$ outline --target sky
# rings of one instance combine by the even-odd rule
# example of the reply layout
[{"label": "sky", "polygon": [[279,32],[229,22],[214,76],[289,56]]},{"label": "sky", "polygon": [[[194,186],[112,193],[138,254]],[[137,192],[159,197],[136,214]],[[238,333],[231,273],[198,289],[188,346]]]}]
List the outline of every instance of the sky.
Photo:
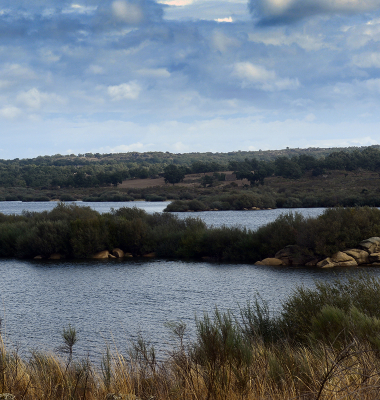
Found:
[{"label": "sky", "polygon": [[229,0],[31,0],[2,0],[0,4],[0,158],[8,159],[60,154],[166,151],[177,153],[291,148],[365,146],[380,143],[380,0]]}]

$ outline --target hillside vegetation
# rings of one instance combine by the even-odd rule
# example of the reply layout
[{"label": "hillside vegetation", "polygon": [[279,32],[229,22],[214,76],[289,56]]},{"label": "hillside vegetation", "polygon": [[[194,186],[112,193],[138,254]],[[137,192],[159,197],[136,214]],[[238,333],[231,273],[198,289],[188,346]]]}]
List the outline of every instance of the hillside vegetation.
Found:
[{"label": "hillside vegetation", "polygon": [[[93,154],[43,157],[20,160],[0,160],[0,201],[46,201],[55,200],[68,201],[73,200],[96,201],[132,201],[136,199],[144,199],[148,201],[181,200],[185,202],[173,204],[171,210],[182,211],[190,210],[267,208],[282,207],[355,206],[359,205],[380,206],[380,150],[375,146],[364,148],[352,148],[338,151],[334,149],[288,149],[283,151],[265,152],[201,153],[180,154],[160,153]],[[196,207],[185,200],[197,200]],[[242,199],[235,201],[237,195]]]}]

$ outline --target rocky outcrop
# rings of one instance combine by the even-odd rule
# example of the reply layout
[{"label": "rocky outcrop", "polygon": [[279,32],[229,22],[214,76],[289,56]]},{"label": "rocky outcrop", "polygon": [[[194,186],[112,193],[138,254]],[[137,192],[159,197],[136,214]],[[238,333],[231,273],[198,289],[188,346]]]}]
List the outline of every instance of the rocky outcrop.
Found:
[{"label": "rocky outcrop", "polygon": [[305,249],[296,245],[291,245],[287,246],[276,253],[274,258],[267,258],[261,261],[256,262],[257,265],[269,265],[282,266],[293,265],[316,266],[320,268],[347,267],[354,267],[360,265],[367,265],[380,266],[380,237],[371,237],[371,238],[364,240],[358,244],[358,248],[355,248],[339,251],[333,255],[319,260],[313,256]]},{"label": "rocky outcrop", "polygon": [[267,258],[260,261],[259,261],[255,263],[256,265],[273,266],[278,266],[283,265],[282,261],[276,258]]},{"label": "rocky outcrop", "polygon": [[336,266],[356,266],[358,265],[354,258],[350,256],[343,252],[340,252],[340,251],[331,256],[331,260],[335,265]]},{"label": "rocky outcrop", "polygon": [[370,254],[380,252],[380,238],[378,237],[371,237],[371,238],[364,240],[358,244],[360,248],[365,250],[366,251]]},{"label": "rocky outcrop", "polygon": [[369,259],[369,254],[367,251],[360,249],[348,249],[350,250],[345,250],[344,253],[354,258],[358,265],[367,264],[370,262]]},{"label": "rocky outcrop", "polygon": [[376,263],[380,262],[380,252],[376,253],[373,253],[369,255],[369,259],[371,263],[378,262]]},{"label": "rocky outcrop", "polygon": [[124,251],[119,248],[116,248],[112,250],[112,254],[117,258],[124,258]]},{"label": "rocky outcrop", "polygon": [[289,245],[284,248],[276,253],[274,258],[281,260],[283,265],[304,265],[314,259],[309,253],[304,250],[304,249],[297,245]]},{"label": "rocky outcrop", "polygon": [[104,251],[99,252],[95,254],[90,258],[94,259],[106,259],[110,258],[110,254],[108,250],[104,250]]},{"label": "rocky outcrop", "polygon": [[330,268],[335,267],[335,263],[330,259],[332,258],[327,258],[317,263],[316,266],[322,268]]}]

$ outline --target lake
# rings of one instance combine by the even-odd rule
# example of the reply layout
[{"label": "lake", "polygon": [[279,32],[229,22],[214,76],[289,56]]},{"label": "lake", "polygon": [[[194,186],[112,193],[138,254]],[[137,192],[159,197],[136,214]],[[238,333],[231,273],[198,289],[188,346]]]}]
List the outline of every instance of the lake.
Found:
[{"label": "lake", "polygon": [[[171,213],[176,215],[180,218],[185,218],[189,217],[200,218],[209,226],[223,226],[221,225],[246,227],[254,230],[261,226],[273,221],[280,215],[284,213],[295,212],[299,212],[303,215],[309,217],[314,217],[320,215],[324,210],[324,208],[296,208],[292,209],[282,209],[247,211],[214,211],[179,213]],[[143,201],[125,202],[91,202],[87,203],[78,201],[72,203],[82,206],[88,206],[101,213],[109,212],[112,208],[117,209],[123,207],[137,207],[143,209],[149,213],[162,212],[169,203],[167,202],[147,202]],[[56,207],[57,202],[27,202],[15,201],[13,202],[0,202],[0,213],[9,214],[21,214],[23,210],[34,212],[49,211]]]},{"label": "lake", "polygon": [[[80,340],[76,346],[76,355],[82,357],[88,355],[97,360],[108,342],[112,349],[116,346],[123,354],[139,332],[156,346],[162,357],[170,345],[171,338],[165,322],[183,320],[189,327],[188,337],[194,337],[195,316],[201,317],[204,312],[212,312],[215,306],[224,311],[229,309],[238,314],[239,306],[243,306],[257,294],[267,301],[271,310],[278,311],[282,302],[297,285],[314,286],[315,279],[330,280],[337,276],[344,277],[348,274],[358,274],[365,268],[339,269],[327,270],[285,267],[265,267],[243,264],[213,264],[202,262],[191,262],[160,260],[57,261],[33,261],[1,259],[0,264],[0,282],[2,330],[8,343],[19,348],[22,353],[27,353],[30,349],[55,350],[61,343],[60,332],[70,324],[78,330]],[[283,210],[207,212],[188,214],[179,214],[180,219],[190,215],[202,218],[208,225],[241,225],[253,229],[276,218]],[[32,211],[39,211],[55,205],[50,203],[24,203],[0,203],[0,212],[11,213],[21,213],[23,208]],[[166,204],[139,202],[138,206],[150,212],[160,212]],[[112,207],[120,207],[121,203],[88,203],[100,212],[107,212]],[[306,215],[319,215],[324,209],[300,209]],[[366,268],[372,274],[379,275],[380,269]]]}]

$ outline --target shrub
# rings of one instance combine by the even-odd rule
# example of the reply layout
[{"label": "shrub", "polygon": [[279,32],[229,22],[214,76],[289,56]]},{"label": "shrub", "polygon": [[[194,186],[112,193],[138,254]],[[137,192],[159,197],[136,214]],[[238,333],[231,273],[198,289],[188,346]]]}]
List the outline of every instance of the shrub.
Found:
[{"label": "shrub", "polygon": [[38,255],[49,256],[54,253],[70,254],[70,229],[69,224],[65,221],[50,221],[45,220],[37,222],[34,226],[29,226],[28,229],[24,229],[22,233],[18,237],[16,243],[16,250],[18,255],[22,257],[33,257]]},{"label": "shrub", "polygon": [[[332,282],[317,282],[315,290],[302,287],[298,287],[290,297],[283,303],[283,307],[279,321],[281,328],[286,334],[289,339],[296,341],[305,343],[311,334],[320,339],[322,338],[315,330],[318,324],[322,325],[329,314],[332,322],[336,313],[336,319],[342,328],[347,318],[353,318],[353,307],[360,313],[362,313],[371,318],[374,318],[373,323],[376,324],[375,319],[380,319],[380,310],[378,307],[380,300],[380,280],[370,275],[363,274],[355,277],[348,277],[344,281],[337,279]],[[310,324],[314,317],[314,326]],[[339,312],[334,311],[333,309],[339,309]],[[342,316],[344,312],[344,319]],[[321,312],[325,309],[324,313]]]}]

